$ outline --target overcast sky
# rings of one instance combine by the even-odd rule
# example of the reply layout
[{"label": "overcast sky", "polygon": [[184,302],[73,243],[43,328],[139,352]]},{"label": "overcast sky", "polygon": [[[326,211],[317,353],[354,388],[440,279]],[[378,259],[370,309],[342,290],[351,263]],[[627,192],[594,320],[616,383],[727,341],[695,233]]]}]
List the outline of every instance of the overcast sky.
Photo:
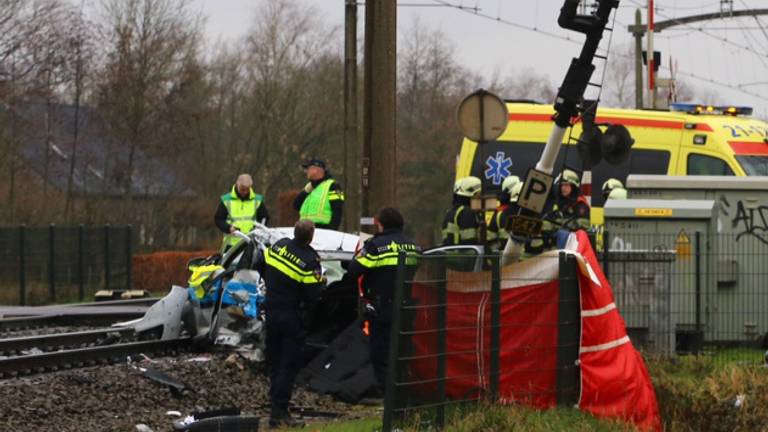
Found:
[{"label": "overcast sky", "polygon": [[[416,22],[423,26],[439,29],[455,44],[458,58],[471,68],[489,77],[496,71],[506,75],[531,67],[550,78],[555,87],[561,82],[571,58],[578,55],[583,36],[559,29],[556,22],[563,0],[399,0],[398,15],[398,31],[401,35]],[[758,22],[753,18],[715,20],[680,26],[655,35],[655,48],[663,53],[662,68],[668,67],[670,54],[677,62],[680,76],[695,86],[700,92],[715,91],[720,97],[719,103],[753,106],[761,117],[768,118],[768,15]],[[208,17],[207,29],[209,40],[238,38],[246,33],[260,0],[194,0],[194,4]],[[657,22],[697,14],[720,11],[720,0],[656,0]],[[647,0],[621,0],[612,47],[626,49],[633,43],[626,26],[634,21],[634,10],[645,5]],[[315,8],[326,24],[338,27],[339,49],[341,44],[345,0],[292,0]],[[765,7],[766,0],[734,0],[734,10]],[[479,9],[476,15],[472,10],[453,7],[413,6],[427,4],[437,6],[441,3]],[[358,14],[360,27],[364,18],[363,0]],[[663,69],[660,76],[669,77],[669,69]],[[561,38],[571,38],[579,43],[570,42]],[[643,23],[647,13],[643,7]],[[362,27],[358,33],[362,42]]]}]

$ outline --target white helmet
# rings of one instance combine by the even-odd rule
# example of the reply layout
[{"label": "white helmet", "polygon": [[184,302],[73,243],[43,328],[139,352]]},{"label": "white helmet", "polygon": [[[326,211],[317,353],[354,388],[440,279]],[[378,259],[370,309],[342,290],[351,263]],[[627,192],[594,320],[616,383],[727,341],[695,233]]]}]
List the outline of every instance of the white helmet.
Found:
[{"label": "white helmet", "polygon": [[523,186],[523,182],[519,182],[515,184],[510,192],[510,202],[517,202]]},{"label": "white helmet", "polygon": [[474,196],[480,192],[482,187],[482,183],[480,179],[473,176],[462,178],[456,181],[454,187],[454,194],[461,196],[470,197]]},{"label": "white helmet", "polygon": [[501,190],[511,195],[512,191],[516,184],[519,184],[521,181],[519,177],[514,175],[511,175],[506,177],[503,181],[501,185]]}]

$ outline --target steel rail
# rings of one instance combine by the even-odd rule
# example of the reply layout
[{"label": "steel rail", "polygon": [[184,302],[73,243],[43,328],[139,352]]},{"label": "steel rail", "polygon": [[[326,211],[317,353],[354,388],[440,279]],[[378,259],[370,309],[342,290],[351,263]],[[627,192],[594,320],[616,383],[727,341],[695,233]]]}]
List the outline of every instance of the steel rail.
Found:
[{"label": "steel rail", "polygon": [[0,377],[4,379],[44,372],[103,364],[111,364],[125,362],[128,356],[145,353],[175,353],[188,349],[192,343],[192,338],[183,338],[161,341],[155,340],[67,350],[41,354],[10,357],[0,359]]},{"label": "steel rail", "polygon": [[105,339],[110,335],[117,333],[122,335],[135,333],[132,328],[110,328],[108,329],[102,329],[63,333],[43,335],[37,335],[0,339],[0,353],[10,353],[19,352],[26,349],[37,348],[43,351],[51,348],[62,347],[72,347],[85,344],[95,343]]},{"label": "steel rail", "polygon": [[0,318],[0,333],[5,332],[55,326],[75,326],[79,325],[94,326],[100,326],[109,325],[119,321],[135,319],[144,315],[144,312],[134,311],[128,311],[117,313],[98,313],[88,312],[89,308],[83,308],[83,313],[73,314],[51,314],[10,317],[11,318]]}]

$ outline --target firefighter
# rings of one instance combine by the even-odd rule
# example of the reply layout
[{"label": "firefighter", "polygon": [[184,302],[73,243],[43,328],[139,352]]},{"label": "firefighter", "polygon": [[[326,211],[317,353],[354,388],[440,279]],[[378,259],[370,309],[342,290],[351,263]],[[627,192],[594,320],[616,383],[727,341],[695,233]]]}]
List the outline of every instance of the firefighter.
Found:
[{"label": "firefighter", "polygon": [[378,232],[371,238],[367,240],[348,268],[349,277],[356,278],[363,274],[362,288],[364,296],[368,303],[366,309],[370,312],[366,315],[370,320],[370,357],[379,386],[372,396],[379,397],[383,396],[383,387],[386,382],[386,374],[390,343],[390,329],[392,318],[393,300],[397,270],[398,255],[401,251],[406,253],[406,271],[405,280],[412,280],[418,261],[419,247],[403,233],[404,221],[398,210],[390,207],[380,209],[375,220]]},{"label": "firefighter", "polygon": [[236,230],[246,233],[252,230],[256,221],[266,225],[269,218],[267,209],[263,202],[263,195],[256,194],[252,188],[253,184],[251,176],[247,174],[240,174],[230,192],[221,196],[214,218],[215,225],[225,234],[220,251],[224,252],[238,242],[239,238],[233,234]]},{"label": "firefighter", "polygon": [[316,227],[335,230],[340,226],[343,210],[344,195],[340,186],[330,174],[324,161],[316,158],[306,160],[301,166],[306,174],[308,181],[293,203],[294,208],[300,213],[300,218],[313,221]]},{"label": "firefighter", "polygon": [[574,171],[570,169],[564,169],[557,183],[556,197],[549,217],[559,229],[555,232],[555,242],[558,249],[564,248],[570,232],[582,229],[586,230],[590,228],[590,207],[586,199],[581,193],[579,175]]},{"label": "firefighter", "polygon": [[[511,214],[516,214],[518,208],[516,204],[522,184],[518,176],[513,175],[505,178],[502,183],[498,197],[499,205],[492,215],[487,230],[487,240],[489,248],[493,253],[502,250],[509,236],[505,228],[506,222]],[[516,194],[513,193],[516,188]]]},{"label": "firefighter", "polygon": [[283,238],[265,250],[255,267],[264,277],[266,288],[265,310],[266,330],[266,354],[270,367],[270,388],[269,392],[271,407],[269,423],[270,427],[286,426],[298,426],[302,423],[290,415],[288,408],[296,376],[303,365],[303,351],[307,328],[324,283],[319,257],[314,249],[310,246],[314,233],[314,223],[308,220],[300,220],[294,225],[294,239]]},{"label": "firefighter", "polygon": [[451,209],[446,212],[442,227],[442,245],[476,244],[480,244],[479,229],[482,223],[481,215],[471,209],[470,204],[471,199],[479,194],[481,190],[482,184],[480,179],[473,176],[469,176],[456,181],[454,186],[453,205]]},{"label": "firefighter", "polygon": [[611,178],[603,183],[602,188],[602,192],[604,200],[613,199],[627,199],[627,191],[624,187],[623,183],[619,179]]}]

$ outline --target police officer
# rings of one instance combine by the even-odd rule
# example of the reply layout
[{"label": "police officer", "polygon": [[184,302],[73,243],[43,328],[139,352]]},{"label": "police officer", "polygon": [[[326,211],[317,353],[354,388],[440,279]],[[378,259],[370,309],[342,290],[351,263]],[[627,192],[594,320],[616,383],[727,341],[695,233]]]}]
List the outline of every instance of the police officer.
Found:
[{"label": "police officer", "polygon": [[492,215],[487,230],[487,240],[489,248],[493,253],[502,250],[509,237],[508,233],[505,228],[509,216],[517,213],[518,206],[516,204],[522,185],[518,176],[511,175],[505,178],[501,185],[501,189],[498,196],[499,205]]},{"label": "police officer", "polygon": [[265,310],[266,314],[266,354],[270,367],[270,390],[271,410],[269,424],[271,428],[284,425],[299,426],[301,422],[293,418],[288,411],[288,407],[296,376],[303,365],[303,350],[306,333],[305,329],[324,284],[319,258],[314,249],[310,246],[314,232],[314,224],[307,220],[300,220],[294,225],[294,239],[283,238],[265,250],[262,258],[255,267],[263,275],[266,286]]},{"label": "police officer", "polygon": [[293,206],[300,214],[300,218],[313,221],[318,228],[337,230],[340,225],[343,212],[344,195],[340,186],[330,174],[324,161],[316,158],[312,158],[305,161],[302,165],[308,180],[303,189],[294,200]]},{"label": "police officer", "polygon": [[248,232],[252,230],[256,221],[266,224],[269,218],[268,212],[261,195],[255,193],[252,188],[253,182],[251,176],[247,174],[240,174],[230,192],[221,196],[214,218],[215,224],[224,234],[221,251],[225,251],[239,241],[238,237],[233,234],[235,231]]},{"label": "police officer", "polygon": [[407,269],[405,280],[412,280],[417,265],[420,248],[403,233],[404,219],[397,209],[387,207],[380,210],[375,220],[378,232],[366,242],[358,254],[348,267],[348,276],[354,278],[364,274],[362,285],[365,297],[373,308],[375,316],[371,319],[370,334],[370,357],[379,386],[376,396],[383,396],[382,388],[385,384],[390,342],[390,332],[398,257],[400,252],[406,252],[405,264]]},{"label": "police officer", "polygon": [[611,178],[603,183],[602,188],[602,193],[604,200],[613,199],[627,199],[627,191],[624,187],[623,183],[619,180],[615,178]]},{"label": "police officer", "polygon": [[550,219],[554,221],[555,225],[560,227],[555,233],[555,239],[557,248],[564,248],[570,232],[582,229],[589,229],[590,225],[590,207],[586,199],[581,193],[579,175],[574,171],[570,169],[564,169],[557,183],[557,193],[552,210],[550,214]]},{"label": "police officer", "polygon": [[476,212],[472,211],[470,204],[471,199],[480,193],[482,185],[480,178],[470,176],[457,180],[454,186],[453,204],[451,209],[446,212],[442,226],[442,245],[479,244],[480,240],[479,233],[479,229],[482,223],[481,215]]}]

